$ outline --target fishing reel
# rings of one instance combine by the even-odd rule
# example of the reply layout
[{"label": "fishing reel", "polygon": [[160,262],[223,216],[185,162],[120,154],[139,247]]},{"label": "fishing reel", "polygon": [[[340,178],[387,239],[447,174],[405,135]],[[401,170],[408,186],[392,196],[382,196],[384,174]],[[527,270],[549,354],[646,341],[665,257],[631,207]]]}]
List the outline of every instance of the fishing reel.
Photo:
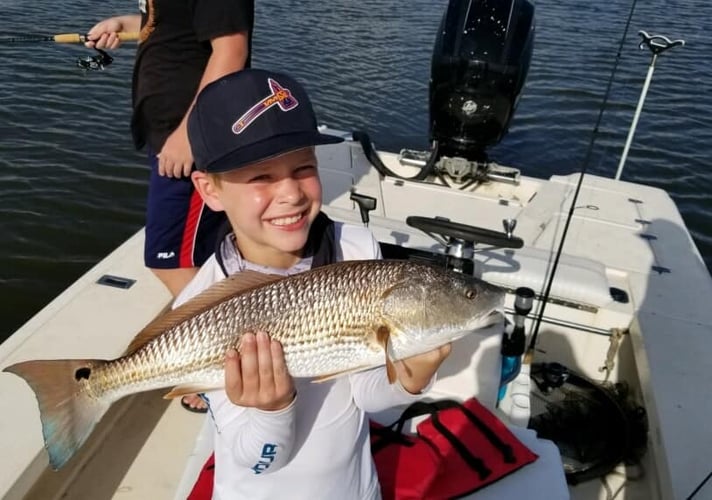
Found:
[{"label": "fishing reel", "polygon": [[113,57],[101,49],[95,48],[98,54],[91,56],[77,58],[76,62],[77,66],[85,71],[94,70],[94,71],[103,70],[113,62]]}]

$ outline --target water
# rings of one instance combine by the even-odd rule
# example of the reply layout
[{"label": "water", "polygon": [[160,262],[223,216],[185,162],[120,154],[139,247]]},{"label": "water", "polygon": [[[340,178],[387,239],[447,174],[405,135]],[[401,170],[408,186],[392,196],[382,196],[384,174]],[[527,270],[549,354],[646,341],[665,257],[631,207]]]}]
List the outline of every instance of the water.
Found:
[{"label": "water", "polygon": [[[133,47],[128,45],[112,53],[116,61],[103,72],[84,73],[74,65],[76,58],[91,55],[87,48],[49,43],[12,44],[0,42],[0,294],[0,341],[5,338],[89,268],[142,226],[147,174],[143,154],[132,150],[128,128]],[[396,151],[402,147],[427,149],[428,113],[427,89],[431,51],[446,0],[305,2],[286,0],[278,4],[257,1],[254,64],[291,73],[304,82],[312,96],[320,122],[345,130],[366,129],[381,149]],[[686,45],[660,57],[623,178],[664,188],[673,196],[707,264],[712,269],[712,175],[708,164],[712,153],[712,42],[702,26],[712,15],[708,0],[653,0],[638,3],[619,68],[593,150],[589,172],[613,177],[650,61],[649,52],[637,50],[638,30],[686,40]],[[581,170],[631,3],[627,2],[565,2],[542,0],[536,2],[537,28],[535,49],[528,79],[508,135],[490,153],[497,162],[521,168],[526,175],[544,176]],[[124,12],[129,3],[117,0],[68,2],[1,0],[0,37],[86,31],[101,17]]]}]

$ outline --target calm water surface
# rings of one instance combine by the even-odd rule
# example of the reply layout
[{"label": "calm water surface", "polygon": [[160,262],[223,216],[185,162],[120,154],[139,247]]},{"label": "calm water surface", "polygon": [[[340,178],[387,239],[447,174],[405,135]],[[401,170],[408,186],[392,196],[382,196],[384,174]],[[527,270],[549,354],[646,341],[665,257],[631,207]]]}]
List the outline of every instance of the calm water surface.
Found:
[{"label": "calm water surface", "polygon": [[[113,52],[116,61],[104,71],[85,73],[75,66],[76,58],[91,55],[87,48],[46,43],[12,44],[0,42],[0,305],[0,341],[6,337],[79,276],[142,226],[147,174],[143,154],[132,150],[128,129],[133,46],[127,45]],[[427,148],[428,112],[427,91],[431,50],[446,0],[305,2],[288,0],[278,3],[257,1],[253,65],[290,72],[307,84],[321,121],[339,129],[368,129],[380,149]],[[623,178],[645,183],[666,189],[675,199],[709,268],[712,264],[712,174],[709,161],[712,156],[712,41],[699,20],[712,18],[709,0],[654,0],[639,2],[593,152],[590,173],[613,176],[651,57],[637,48],[639,30],[685,39],[688,45],[660,57]],[[569,173],[581,169],[631,3],[627,2],[565,2],[542,0],[536,2],[537,27],[536,44],[528,79],[507,137],[490,152],[493,159],[534,176]],[[133,2],[49,1],[0,0],[0,37],[85,31],[101,17],[127,12]]]}]

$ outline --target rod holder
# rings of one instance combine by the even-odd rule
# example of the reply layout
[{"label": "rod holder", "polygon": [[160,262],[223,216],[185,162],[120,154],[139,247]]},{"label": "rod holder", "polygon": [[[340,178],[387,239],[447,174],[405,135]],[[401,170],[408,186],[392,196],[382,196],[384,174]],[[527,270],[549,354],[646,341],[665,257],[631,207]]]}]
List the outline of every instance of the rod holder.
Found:
[{"label": "rod holder", "polygon": [[684,40],[673,40],[661,35],[656,35],[650,36],[644,31],[638,31],[643,40],[638,44],[641,50],[647,47],[652,52],[652,56],[648,71],[629,132],[626,141],[624,148],[615,176],[615,180],[619,180],[621,176],[632,142],[647,93],[650,85],[656,62],[657,56],[663,52],[674,47],[684,45]]}]

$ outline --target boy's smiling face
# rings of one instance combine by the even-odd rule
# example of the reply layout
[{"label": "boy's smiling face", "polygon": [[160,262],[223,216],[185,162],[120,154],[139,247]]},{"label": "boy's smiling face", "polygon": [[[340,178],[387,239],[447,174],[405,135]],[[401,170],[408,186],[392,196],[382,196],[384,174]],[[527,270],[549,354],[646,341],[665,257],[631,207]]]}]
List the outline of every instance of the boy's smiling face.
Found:
[{"label": "boy's smiling face", "polygon": [[322,191],[317,169],[317,162],[313,146],[291,152],[253,164],[219,174],[219,182],[203,172],[193,172],[193,182],[208,206],[215,211],[225,211],[237,238],[238,247],[243,257],[254,263],[282,268],[290,267],[298,261],[307,240],[311,224],[321,209]]}]

